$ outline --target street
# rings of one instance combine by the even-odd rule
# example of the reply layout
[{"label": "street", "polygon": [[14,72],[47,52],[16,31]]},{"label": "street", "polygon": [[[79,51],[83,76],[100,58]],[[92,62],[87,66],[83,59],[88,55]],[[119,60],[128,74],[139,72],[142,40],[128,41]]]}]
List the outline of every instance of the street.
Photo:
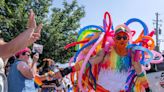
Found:
[{"label": "street", "polygon": [[[164,74],[162,75],[160,74],[164,73],[164,71],[158,71],[160,72],[155,72],[147,74],[148,79],[150,83],[150,87],[152,90],[152,92],[164,92]],[[163,88],[162,86],[163,83]]]}]

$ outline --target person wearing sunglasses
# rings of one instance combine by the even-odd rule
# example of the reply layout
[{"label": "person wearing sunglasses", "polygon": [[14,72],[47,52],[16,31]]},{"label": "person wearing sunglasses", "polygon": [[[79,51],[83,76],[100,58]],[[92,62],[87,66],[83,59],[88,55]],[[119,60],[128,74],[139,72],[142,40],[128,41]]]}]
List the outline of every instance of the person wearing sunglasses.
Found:
[{"label": "person wearing sunglasses", "polygon": [[[127,49],[128,43],[130,43],[130,36],[131,38],[130,29],[126,27],[128,26],[122,25],[120,25],[115,28],[115,32],[113,38],[114,44],[112,44],[106,52],[103,49],[98,52],[96,56],[90,57],[89,62],[92,66],[93,68],[91,71],[95,70],[94,65],[96,66],[98,64],[97,72],[93,74],[97,74],[94,76],[97,77],[96,84],[96,88],[95,88],[91,85],[87,84],[89,85],[89,88],[86,87],[86,90],[93,89],[97,92],[150,92],[148,81],[145,75],[145,73],[142,69],[141,65],[139,61],[135,61],[134,57],[140,58],[140,57],[136,55],[137,54],[129,49]],[[82,67],[83,61],[78,61],[74,66],[68,67],[52,75],[53,77],[57,78],[61,78],[68,74],[72,72],[80,71],[81,67]],[[84,73],[85,76],[89,74],[85,73]],[[88,64],[87,64],[88,66],[90,65]],[[90,83],[93,81],[89,82]]]},{"label": "person wearing sunglasses", "polygon": [[30,9],[28,21],[27,23],[26,30],[18,35],[18,36],[11,40],[12,41],[7,42],[3,41],[6,39],[2,40],[4,39],[0,37],[0,92],[8,92],[7,89],[8,89],[7,86],[7,78],[6,78],[4,70],[5,64],[7,64],[7,59],[14,55],[16,52],[28,46],[29,46],[40,38],[40,35],[42,27],[42,23],[37,26],[36,23],[35,18],[35,14],[32,9],[31,11]]},{"label": "person wearing sunglasses", "polygon": [[[10,68],[8,76],[7,75],[8,81],[8,92],[25,92],[23,91],[28,92],[26,91],[31,92],[35,92],[35,88],[33,79],[36,73],[36,62],[37,62],[39,58],[39,54],[37,54],[33,55],[32,63],[30,63],[31,57],[30,58],[31,50],[28,48],[24,48],[26,49],[23,49],[17,52],[15,55],[17,59],[14,62]],[[15,84],[16,83],[18,84]]]}]

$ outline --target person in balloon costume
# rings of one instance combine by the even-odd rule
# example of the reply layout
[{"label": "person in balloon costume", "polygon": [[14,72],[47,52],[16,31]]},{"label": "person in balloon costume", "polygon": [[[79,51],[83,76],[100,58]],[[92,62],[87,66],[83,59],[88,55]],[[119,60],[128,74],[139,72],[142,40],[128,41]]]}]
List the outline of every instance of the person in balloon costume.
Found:
[{"label": "person in balloon costume", "polygon": [[[78,41],[69,44],[65,46],[65,50],[75,45],[77,51],[75,55],[70,59],[70,63],[75,62],[75,66],[70,66],[58,72],[50,74],[55,78],[62,78],[67,75],[71,73],[71,79],[73,84],[77,81],[78,85],[75,89],[74,87],[74,92],[111,92],[151,92],[145,70],[151,69],[150,63],[158,63],[162,62],[163,58],[162,58],[161,54],[153,50],[154,48],[154,41],[152,38],[154,31],[149,32],[147,27],[145,23],[140,20],[136,18],[132,18],[123,24],[119,25],[114,29],[112,25],[110,14],[107,11],[104,15],[103,23],[103,27],[98,26],[94,25],[90,25],[83,28],[79,31],[78,37]],[[142,31],[136,40],[133,40],[133,36],[135,35],[136,31],[132,30],[128,27],[132,22],[136,22],[140,23],[143,27]],[[152,60],[157,56],[161,58],[158,60]],[[107,24],[107,18],[108,17],[109,21]]]}]

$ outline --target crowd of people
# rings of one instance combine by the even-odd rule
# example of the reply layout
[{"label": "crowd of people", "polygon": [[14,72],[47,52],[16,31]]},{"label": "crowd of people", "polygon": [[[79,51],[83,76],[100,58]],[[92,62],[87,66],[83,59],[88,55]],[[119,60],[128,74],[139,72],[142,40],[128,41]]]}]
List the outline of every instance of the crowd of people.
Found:
[{"label": "crowd of people", "polygon": [[[62,84],[63,80],[54,79],[49,76],[48,72],[58,70],[58,66],[55,66],[55,62],[51,59],[50,58],[44,59],[43,60],[40,65],[41,66],[37,65],[40,64],[37,62],[39,58],[39,53],[35,53],[33,56],[30,48],[27,47],[31,45],[35,42],[40,38],[42,26],[42,23],[37,26],[36,24],[35,17],[33,10],[30,10],[30,12],[26,28],[27,28],[25,31],[20,34],[15,38],[8,42],[6,42],[2,39],[4,38],[0,38],[0,92],[45,92],[49,92],[50,88],[57,91],[58,92],[62,92],[66,87],[65,88]],[[37,84],[37,81],[40,81],[41,81],[42,85]],[[40,77],[38,78],[40,79],[35,81],[35,77]],[[58,86],[63,86],[61,88]],[[55,92],[53,91],[52,91],[51,92]],[[48,87],[48,91],[47,89]]]},{"label": "crowd of people", "polygon": [[[73,91],[78,92],[84,91],[91,92],[147,92],[151,92],[149,87],[149,83],[146,77],[146,73],[142,67],[143,66],[140,62],[141,54],[143,49],[135,48],[126,48],[130,42],[131,37],[130,30],[125,24],[117,26],[114,31],[114,34],[112,39],[113,43],[109,45],[107,44],[102,48],[96,51],[91,49],[96,45],[91,43],[94,41],[100,41],[100,43],[103,43],[102,40],[104,36],[109,35],[102,32],[98,32],[94,33],[90,36],[83,39],[89,42],[82,45],[86,48],[82,48],[80,55],[84,58],[79,59],[80,57],[77,59],[75,65],[64,68],[59,68],[51,58],[44,58],[41,63],[37,62],[39,59],[39,53],[32,54],[32,51],[27,47],[31,45],[35,42],[40,38],[41,28],[42,30],[42,24],[36,25],[35,16],[34,12],[31,9],[29,16],[27,24],[26,30],[15,38],[8,42],[4,42],[4,41],[1,37],[0,42],[0,92],[70,92],[71,86],[73,85],[74,88]],[[67,83],[64,79],[65,76],[71,73],[74,73],[77,72],[78,77],[72,85],[67,84]],[[83,69],[83,65],[86,65],[85,69]],[[91,51],[96,52],[91,54]]]},{"label": "crowd of people", "polygon": [[[67,92],[66,89],[67,88],[66,85],[67,84],[62,77],[62,79],[55,79],[48,75],[50,74],[47,73],[52,72],[56,72],[60,70],[60,69],[55,63],[52,59],[48,58],[44,58],[41,63],[37,62],[39,58],[39,53],[32,54],[31,50],[28,48],[26,48],[19,51],[15,54],[15,58],[12,57],[8,63],[10,62],[10,64],[6,64],[9,66],[5,66],[9,69],[6,69],[6,74],[8,81],[8,92],[55,92],[53,91],[60,92]],[[40,86],[37,82],[36,77],[35,79],[36,75],[38,77],[42,84]],[[15,80],[17,80],[17,85],[15,85]]]},{"label": "crowd of people", "polygon": [[[1,72],[0,81],[0,88],[1,92],[9,92],[7,91],[8,89],[7,82],[7,78],[6,78],[4,68],[8,60],[6,60],[15,54],[20,50],[25,48],[25,47],[29,46],[33,43],[40,38],[40,33],[42,28],[42,24],[36,25],[35,16],[34,12],[31,9],[27,25],[27,29],[24,32],[20,34],[15,38],[8,42],[4,42],[4,41],[1,37],[0,42],[0,74]],[[33,77],[31,76],[33,75],[29,76],[27,77]]]}]

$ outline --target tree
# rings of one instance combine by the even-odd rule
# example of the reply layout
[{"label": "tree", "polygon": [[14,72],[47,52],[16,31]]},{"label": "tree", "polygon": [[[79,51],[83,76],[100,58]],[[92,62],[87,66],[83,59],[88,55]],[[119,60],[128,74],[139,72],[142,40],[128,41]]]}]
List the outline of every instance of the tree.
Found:
[{"label": "tree", "polygon": [[70,4],[68,4],[65,0],[63,3],[64,8],[63,9],[57,8],[53,8],[52,11],[53,11],[51,19],[48,23],[46,28],[46,32],[49,32],[49,36],[47,40],[46,41],[45,47],[43,52],[48,54],[43,54],[47,57],[52,56],[55,61],[63,62],[67,61],[70,56],[73,56],[74,53],[73,52],[75,51],[74,48],[72,48],[68,50],[64,50],[64,46],[67,44],[75,41],[77,35],[76,31],[80,26],[80,24],[79,23],[81,18],[84,17],[85,12],[84,11],[84,7],[79,7],[76,1],[77,0],[75,0]]},{"label": "tree", "polygon": [[74,51],[74,49],[72,48],[68,50],[63,50],[65,49],[63,47],[67,44],[72,42],[75,41],[76,35],[76,31],[80,26],[79,22],[82,17],[84,17],[85,12],[84,11],[84,7],[82,6],[78,6],[77,2],[78,1],[74,0],[70,4],[65,1],[63,1],[63,8],[58,8],[54,7],[52,10],[52,15],[49,19],[47,16],[49,15],[48,11],[52,3],[52,0],[5,0],[1,0],[0,5],[0,37],[2,37],[7,41],[11,40],[12,39],[25,29],[27,20],[28,14],[29,9],[33,9],[36,14],[36,21],[38,22],[42,22],[44,26],[43,27],[41,38],[37,43],[44,45],[43,55],[42,53],[41,58],[41,59],[44,58],[48,58],[46,57],[52,58],[56,61],[63,62],[67,61],[72,55]]},{"label": "tree", "polygon": [[15,37],[16,36],[25,29],[27,20],[28,14],[29,9],[33,9],[37,16],[36,15],[36,20],[40,22],[42,21],[40,20],[43,20],[48,13],[48,9],[51,4],[52,1],[50,0],[20,0],[22,1],[18,0],[2,0],[2,2],[0,4],[1,5],[0,8],[0,30],[1,32],[0,37],[2,37],[7,41],[8,41]]}]

